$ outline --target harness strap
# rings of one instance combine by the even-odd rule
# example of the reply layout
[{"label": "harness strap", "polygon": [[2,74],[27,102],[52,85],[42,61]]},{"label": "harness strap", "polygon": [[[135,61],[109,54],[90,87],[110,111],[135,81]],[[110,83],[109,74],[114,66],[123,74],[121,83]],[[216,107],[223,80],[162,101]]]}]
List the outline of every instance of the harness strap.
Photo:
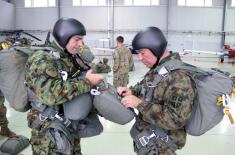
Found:
[{"label": "harness strap", "polygon": [[162,141],[173,151],[177,150],[178,146],[174,143],[173,142],[168,135],[167,135],[165,130],[159,127],[153,127],[153,126],[149,128],[148,131],[145,130],[138,134],[134,139],[134,140],[136,144],[137,149],[141,149],[143,147],[148,147],[146,146],[153,144],[151,143],[156,143],[156,141],[160,140]]},{"label": "harness strap", "polygon": [[58,107],[56,106],[47,106],[40,104],[42,105],[36,104],[38,103],[34,103],[32,104],[31,102],[31,106],[35,109],[39,111],[40,113],[37,118],[33,121],[31,125],[33,127],[31,128],[36,128],[36,129],[40,127],[47,119],[54,120],[58,120],[64,124],[66,128],[67,127],[71,124],[71,121],[63,117],[58,114]]}]

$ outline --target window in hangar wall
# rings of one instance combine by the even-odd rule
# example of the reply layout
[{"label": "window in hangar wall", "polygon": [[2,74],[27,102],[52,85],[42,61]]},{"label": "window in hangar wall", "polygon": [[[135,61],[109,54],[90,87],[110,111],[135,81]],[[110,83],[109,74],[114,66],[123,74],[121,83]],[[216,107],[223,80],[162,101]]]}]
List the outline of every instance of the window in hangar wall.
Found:
[{"label": "window in hangar wall", "polygon": [[124,3],[126,5],[143,6],[158,5],[159,5],[159,0],[125,0]]},{"label": "window in hangar wall", "polygon": [[178,6],[192,6],[201,7],[205,7],[212,6],[212,0],[178,0],[177,3]]},{"label": "window in hangar wall", "polygon": [[106,6],[106,0],[73,0],[73,6]]},{"label": "window in hangar wall", "polygon": [[55,7],[56,5],[56,0],[25,0],[25,7]]},{"label": "window in hangar wall", "polygon": [[232,0],[231,5],[233,7],[235,7],[235,0]]}]

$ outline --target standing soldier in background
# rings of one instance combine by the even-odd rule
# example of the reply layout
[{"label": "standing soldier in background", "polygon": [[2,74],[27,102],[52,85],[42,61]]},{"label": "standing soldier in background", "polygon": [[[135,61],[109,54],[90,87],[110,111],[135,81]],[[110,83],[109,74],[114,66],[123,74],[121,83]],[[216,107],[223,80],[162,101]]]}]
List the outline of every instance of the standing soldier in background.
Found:
[{"label": "standing soldier in background", "polygon": [[134,62],[131,50],[129,49],[128,55],[129,59],[129,72],[134,71],[135,68],[134,63]]},{"label": "standing soldier in background", "polygon": [[116,39],[117,43],[117,46],[115,50],[114,49],[113,58],[114,59],[113,66],[113,83],[114,87],[126,87],[129,81],[129,74],[128,76],[129,71],[129,67],[130,53],[129,55],[130,50],[123,45],[124,39],[122,36],[118,36]]},{"label": "standing soldier in background", "polygon": [[[55,24],[53,30],[53,34],[55,41],[50,45],[56,55],[52,55],[47,51],[40,50],[35,52],[30,56],[26,65],[25,79],[28,87],[35,93],[41,103],[41,105],[49,108],[56,107],[60,108],[52,118],[59,117],[64,115],[64,105],[68,104],[68,101],[72,100],[77,97],[86,93],[90,92],[91,88],[99,83],[103,80],[103,76],[97,74],[93,74],[92,70],[88,70],[80,66],[76,56],[79,52],[79,50],[83,44],[83,37],[87,34],[84,25],[77,20],[72,18],[60,18]],[[64,154],[81,155],[80,141],[80,137],[75,137],[71,135],[74,127],[69,124],[65,126],[60,122],[60,127],[67,131],[68,129],[71,136],[65,136],[59,137],[67,139],[58,139],[60,134],[65,132],[59,132],[56,128],[54,135],[54,143],[45,133],[52,122],[51,117],[45,117],[44,121],[40,120],[43,113],[31,104],[32,108],[28,114],[28,123],[32,130],[30,139],[34,155],[59,155]],[[84,76],[82,79],[81,75],[84,70]],[[68,145],[69,143],[69,149],[64,150]],[[37,120],[41,121],[40,125]],[[66,151],[66,153],[61,151],[62,150]]]}]

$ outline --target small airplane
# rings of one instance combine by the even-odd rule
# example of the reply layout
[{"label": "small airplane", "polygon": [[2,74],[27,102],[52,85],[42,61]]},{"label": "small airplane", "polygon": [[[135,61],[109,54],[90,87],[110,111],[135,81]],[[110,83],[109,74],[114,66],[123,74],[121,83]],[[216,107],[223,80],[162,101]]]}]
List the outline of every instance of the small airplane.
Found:
[{"label": "small airplane", "polygon": [[[223,63],[225,59],[226,58],[230,59],[231,58],[235,58],[235,49],[231,48],[230,46],[225,44],[223,50],[217,52],[213,51],[196,50],[185,49],[181,52],[178,53],[183,57],[186,57],[191,54],[205,54],[209,57],[207,58],[218,58],[221,63]],[[235,61],[235,59],[231,59],[234,61]]]}]

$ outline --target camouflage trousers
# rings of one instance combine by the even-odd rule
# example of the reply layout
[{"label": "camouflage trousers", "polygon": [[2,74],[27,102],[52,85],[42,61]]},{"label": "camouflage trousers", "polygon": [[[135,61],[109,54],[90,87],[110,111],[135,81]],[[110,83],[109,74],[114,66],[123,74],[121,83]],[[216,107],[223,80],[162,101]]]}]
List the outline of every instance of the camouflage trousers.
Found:
[{"label": "camouflage trousers", "polygon": [[128,73],[123,74],[113,73],[113,85],[115,88],[120,87],[126,87],[129,82],[129,77]]},{"label": "camouflage trousers", "polygon": [[5,99],[1,91],[0,92],[0,127],[7,126],[8,125],[8,121],[6,115],[7,110],[4,104],[5,100]]},{"label": "camouflage trousers", "polygon": [[[37,130],[32,128],[31,135],[30,143],[32,147],[33,155],[63,155],[62,153],[58,153],[58,151],[57,147],[48,137],[45,130],[50,123],[47,121],[44,122],[40,130]],[[81,150],[80,143],[80,139],[75,139],[74,142],[74,146],[73,154],[71,155],[82,155]],[[35,110],[30,110],[30,111],[27,116],[27,118],[29,126],[39,113]]]}]

